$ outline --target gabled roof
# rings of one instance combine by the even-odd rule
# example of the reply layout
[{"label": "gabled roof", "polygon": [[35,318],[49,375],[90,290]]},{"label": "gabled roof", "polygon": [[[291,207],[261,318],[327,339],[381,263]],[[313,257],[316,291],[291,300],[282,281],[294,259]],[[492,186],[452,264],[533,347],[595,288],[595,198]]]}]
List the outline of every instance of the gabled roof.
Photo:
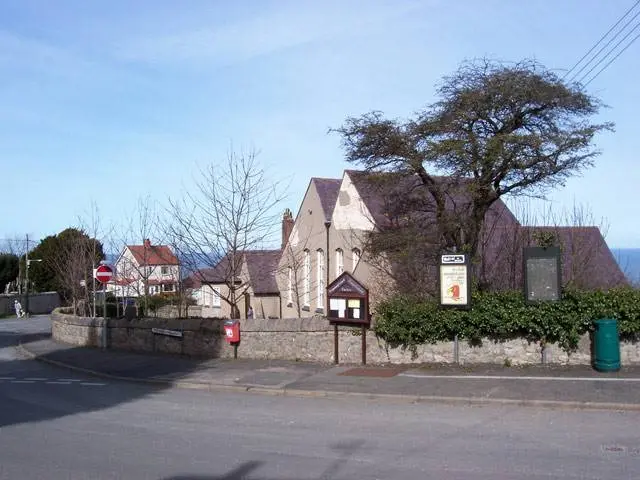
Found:
[{"label": "gabled roof", "polygon": [[131,252],[139,266],[179,265],[178,258],[173,253],[169,247],[165,245],[128,245],[127,247]]},{"label": "gabled roof", "polygon": [[334,179],[313,177],[311,180],[315,185],[325,217],[325,221],[330,221],[338,196],[342,179]]},{"label": "gabled roof", "polygon": [[[388,222],[390,210],[403,203],[408,204],[413,201],[420,205],[420,214],[432,217],[435,213],[434,201],[417,176],[396,172],[370,172],[355,170],[345,170],[371,215],[375,224],[380,226]],[[467,186],[471,180],[437,176],[433,176],[434,181],[438,184],[444,193],[447,207],[450,211],[466,212],[470,208],[471,198]],[[490,208],[487,216],[501,216],[503,221],[518,223],[517,219],[500,198]]]},{"label": "gabled roof", "polygon": [[[249,275],[249,281],[255,294],[275,294],[279,293],[278,287],[276,281],[276,273],[281,254],[281,250],[249,250],[238,252],[238,267],[234,270],[238,271],[242,261],[246,264]],[[219,284],[223,284],[230,280],[229,275],[232,273],[231,256],[227,253],[214,268],[202,269],[192,275],[195,288],[202,283]]]}]

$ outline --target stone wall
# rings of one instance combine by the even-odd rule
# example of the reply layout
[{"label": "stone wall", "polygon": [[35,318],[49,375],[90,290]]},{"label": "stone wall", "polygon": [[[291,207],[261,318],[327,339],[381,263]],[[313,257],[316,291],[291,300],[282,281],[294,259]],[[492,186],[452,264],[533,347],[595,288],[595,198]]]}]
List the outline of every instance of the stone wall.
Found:
[{"label": "stone wall", "polygon": [[[148,319],[129,320],[121,319],[109,319],[107,339],[110,348],[147,352],[180,354],[198,357],[228,358],[233,356],[233,348],[224,341],[223,320],[207,319]],[[238,358],[269,359],[281,359],[333,363],[333,327],[323,318],[301,319],[257,319],[241,322],[241,342],[238,348]],[[536,364],[541,363],[543,355],[539,345],[520,340],[497,343],[486,340],[479,346],[469,346],[465,341],[458,344],[458,361],[463,364],[480,363],[491,363],[502,364],[507,360],[513,365]],[[420,346],[414,359],[408,351],[389,348],[371,332],[367,332],[367,360],[368,364],[452,363],[456,361],[454,341]],[[104,320],[75,317],[56,310],[52,316],[52,330],[54,339],[67,344],[82,346],[101,346]],[[578,351],[568,355],[555,345],[548,346],[544,355],[546,362],[556,364],[589,364],[591,360],[590,338],[586,335],[581,339]],[[359,363],[361,358],[361,343],[360,330],[340,326],[339,335],[339,363]],[[623,342],[621,346],[621,360],[623,364],[640,364],[640,345]],[[181,338],[153,332],[153,328],[182,333]]]}]

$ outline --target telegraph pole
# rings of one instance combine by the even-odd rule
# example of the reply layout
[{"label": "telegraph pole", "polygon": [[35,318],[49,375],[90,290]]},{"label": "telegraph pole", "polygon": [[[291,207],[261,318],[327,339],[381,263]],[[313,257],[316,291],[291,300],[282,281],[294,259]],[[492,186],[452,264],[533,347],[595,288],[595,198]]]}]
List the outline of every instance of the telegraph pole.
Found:
[{"label": "telegraph pole", "polygon": [[29,251],[29,237],[26,233],[26,242],[25,265],[25,283],[26,281],[25,290],[25,312],[26,318],[29,318],[29,257],[28,259]]}]

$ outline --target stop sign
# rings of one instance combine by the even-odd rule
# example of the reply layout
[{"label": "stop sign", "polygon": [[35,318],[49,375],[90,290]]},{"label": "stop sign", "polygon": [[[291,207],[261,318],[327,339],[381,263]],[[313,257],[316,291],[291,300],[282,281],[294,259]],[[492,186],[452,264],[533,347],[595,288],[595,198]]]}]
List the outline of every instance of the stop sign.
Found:
[{"label": "stop sign", "polygon": [[96,280],[102,283],[107,283],[113,276],[113,270],[111,266],[105,265],[101,265],[96,268],[94,276]]}]

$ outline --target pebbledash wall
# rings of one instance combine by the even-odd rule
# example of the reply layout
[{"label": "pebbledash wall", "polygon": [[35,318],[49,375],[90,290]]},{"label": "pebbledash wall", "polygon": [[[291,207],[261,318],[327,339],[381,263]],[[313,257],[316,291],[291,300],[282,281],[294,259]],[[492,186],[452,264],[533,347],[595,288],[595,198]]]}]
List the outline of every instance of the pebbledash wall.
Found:
[{"label": "pebbledash wall", "polygon": [[[212,319],[139,319],[130,321],[125,319],[110,319],[107,323],[107,340],[109,348],[146,352],[178,354],[200,357],[230,358],[234,350],[224,340],[223,321]],[[323,318],[300,319],[256,319],[241,322],[241,342],[238,349],[238,358],[267,359],[281,359],[333,363],[333,327]],[[458,362],[463,363],[504,363],[507,359],[514,365],[539,364],[542,360],[542,353],[539,345],[529,343],[523,340],[516,340],[498,343],[486,340],[478,348],[459,341],[458,350]],[[455,346],[453,342],[442,342],[418,347],[418,356],[414,359],[408,351],[389,348],[371,332],[367,333],[367,360],[368,364],[455,363]],[[104,320],[78,317],[56,310],[52,315],[52,333],[55,340],[75,346],[102,346]],[[577,351],[568,355],[555,345],[547,346],[544,357],[546,362],[554,364],[591,364],[591,351],[589,338],[586,334],[581,340]],[[359,330],[341,328],[339,334],[339,363],[359,363],[361,358]],[[621,342],[621,360],[624,365],[640,364],[640,344]],[[183,333],[181,337],[175,337],[155,332],[153,328]]]}]

